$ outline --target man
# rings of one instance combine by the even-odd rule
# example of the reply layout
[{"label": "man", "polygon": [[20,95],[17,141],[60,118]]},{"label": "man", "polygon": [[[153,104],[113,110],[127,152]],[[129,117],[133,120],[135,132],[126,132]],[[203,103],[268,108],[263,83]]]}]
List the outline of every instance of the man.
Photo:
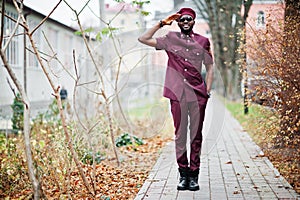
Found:
[{"label": "man", "polygon": [[[200,164],[200,158],[202,139],[202,130],[206,105],[210,94],[213,78],[213,60],[210,51],[210,43],[208,39],[198,34],[193,32],[193,27],[195,23],[196,12],[190,8],[182,8],[179,12],[170,16],[156,24],[142,35],[138,38],[141,43],[154,47],[158,50],[165,50],[168,56],[168,64],[166,74],[164,89],[164,96],[170,99],[172,113],[175,129],[175,137],[176,159],[179,167],[180,179],[177,190],[189,190],[194,191],[199,190],[198,180]],[[181,32],[169,32],[165,37],[153,38],[154,34],[162,27],[166,25],[171,25],[176,19]],[[190,124],[189,128],[190,132],[190,164],[188,161],[186,144],[187,138],[188,117]],[[201,75],[202,65],[204,63],[206,70],[206,84]]]},{"label": "man", "polygon": [[67,91],[64,87],[64,85],[60,91],[60,97],[62,101],[66,100],[67,98],[67,94],[68,96]]}]

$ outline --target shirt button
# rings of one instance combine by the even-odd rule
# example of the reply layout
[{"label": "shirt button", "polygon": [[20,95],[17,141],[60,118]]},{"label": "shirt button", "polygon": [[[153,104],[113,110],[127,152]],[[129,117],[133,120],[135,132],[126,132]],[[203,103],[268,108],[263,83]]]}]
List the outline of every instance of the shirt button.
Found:
[{"label": "shirt button", "polygon": [[189,60],[185,58],[184,60],[186,61]]},{"label": "shirt button", "polygon": [[191,40],[187,40],[188,44],[190,41]]},{"label": "shirt button", "polygon": [[187,53],[189,50],[190,49],[186,49]]},{"label": "shirt button", "polygon": [[184,71],[187,71],[187,68],[185,68]]},{"label": "shirt button", "polygon": [[182,80],[185,82],[188,80],[184,79]]}]

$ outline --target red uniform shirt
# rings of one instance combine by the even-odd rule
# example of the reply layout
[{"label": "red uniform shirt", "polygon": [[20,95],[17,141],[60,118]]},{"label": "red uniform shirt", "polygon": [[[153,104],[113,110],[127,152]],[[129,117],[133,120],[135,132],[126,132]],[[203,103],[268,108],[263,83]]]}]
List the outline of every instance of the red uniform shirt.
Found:
[{"label": "red uniform shirt", "polygon": [[207,102],[208,97],[205,83],[202,78],[201,73],[202,68],[202,64],[213,64],[213,60],[212,56],[210,52],[210,43],[208,38],[192,32],[190,35],[186,35],[179,32],[169,32],[166,36],[157,38],[157,42],[156,49],[161,50],[165,50],[168,56],[168,65],[167,67],[163,95],[168,98],[172,100],[180,101],[184,93],[185,95],[186,101],[190,102],[193,101],[198,101],[204,104]]}]

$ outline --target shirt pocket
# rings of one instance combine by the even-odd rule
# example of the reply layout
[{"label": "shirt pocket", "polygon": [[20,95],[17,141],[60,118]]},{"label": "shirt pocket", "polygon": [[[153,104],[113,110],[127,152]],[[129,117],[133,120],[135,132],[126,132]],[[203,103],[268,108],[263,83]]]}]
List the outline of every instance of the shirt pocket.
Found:
[{"label": "shirt pocket", "polygon": [[183,58],[183,53],[182,55],[183,48],[181,47],[171,47],[170,50],[171,53],[173,54],[174,58],[178,60]]},{"label": "shirt pocket", "polygon": [[203,49],[193,49],[192,51],[192,55],[193,59],[201,60],[202,62],[203,58]]},{"label": "shirt pocket", "polygon": [[191,56],[190,60],[191,59],[194,66],[199,67],[202,65],[203,57],[203,50],[201,49],[193,49],[191,52]]}]

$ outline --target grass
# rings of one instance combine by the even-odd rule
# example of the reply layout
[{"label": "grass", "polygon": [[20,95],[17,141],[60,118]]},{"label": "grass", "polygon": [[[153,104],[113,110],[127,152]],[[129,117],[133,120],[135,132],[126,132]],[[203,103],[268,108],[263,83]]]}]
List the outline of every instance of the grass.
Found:
[{"label": "grass", "polygon": [[257,145],[261,147],[266,152],[271,149],[275,149],[276,143],[276,139],[280,130],[280,126],[278,113],[271,109],[257,104],[249,104],[249,110],[248,114],[244,114],[244,107],[242,101],[237,101],[233,102],[228,100],[226,103],[226,107],[239,122],[242,126],[245,131],[250,135]]},{"label": "grass", "polygon": [[144,99],[143,102],[137,102],[135,107],[131,108],[128,113],[130,118],[137,119],[142,119],[147,117],[150,115],[159,115],[161,111],[162,112],[164,113],[166,112],[168,108],[168,103],[167,105],[166,99],[154,100],[156,101],[151,102],[146,99]]},{"label": "grass", "polygon": [[243,106],[242,102],[231,102],[227,101],[226,104],[227,109],[231,112],[234,117],[242,124],[246,125],[249,120],[254,121],[262,117],[261,112],[261,108],[258,106],[254,105],[249,107],[249,112],[246,116],[244,113],[244,104]]},{"label": "grass", "polygon": [[296,191],[300,194],[300,153],[299,144],[297,138],[295,138],[295,144],[286,146],[279,147],[276,142],[281,136],[279,133],[280,127],[278,114],[274,111],[266,107],[260,105],[254,104],[249,105],[249,112],[246,116],[244,113],[244,107],[242,101],[226,101],[226,107],[231,113],[240,123],[247,133],[251,136],[254,141],[264,152],[265,156],[267,156],[278,170],[287,180]]},{"label": "grass", "polygon": [[247,131],[257,144],[268,143],[272,142],[272,138],[274,138],[279,129],[279,120],[277,114],[272,110],[257,104],[250,104],[248,114],[244,115],[244,106],[242,101],[237,101],[233,102],[228,100],[226,103],[226,107],[239,122],[246,131]]},{"label": "grass", "polygon": [[134,135],[143,138],[147,138],[152,137],[159,134],[163,138],[171,138],[173,135],[173,124],[171,116],[169,109],[169,105],[166,98],[162,98],[151,102],[146,99],[142,102],[138,102],[128,110],[128,118],[134,131]]}]

